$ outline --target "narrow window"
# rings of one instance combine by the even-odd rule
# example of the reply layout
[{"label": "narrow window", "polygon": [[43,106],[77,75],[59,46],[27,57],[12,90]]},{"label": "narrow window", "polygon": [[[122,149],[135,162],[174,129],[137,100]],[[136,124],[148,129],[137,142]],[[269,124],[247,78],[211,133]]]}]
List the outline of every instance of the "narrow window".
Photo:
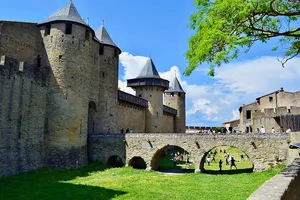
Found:
[{"label": "narrow window", "polygon": [[291,113],[291,109],[288,109],[288,113]]},{"label": "narrow window", "polygon": [[50,35],[51,29],[51,25],[49,24],[50,25],[46,25],[45,30],[44,36]]},{"label": "narrow window", "polygon": [[251,110],[247,110],[246,113],[246,119],[251,119]]},{"label": "narrow window", "polygon": [[87,28],[86,30],[85,35],[85,40],[88,40],[89,42],[90,36],[90,32]]},{"label": "narrow window", "polygon": [[99,55],[103,55],[104,53],[104,46],[100,46],[99,51]]},{"label": "narrow window", "polygon": [[269,97],[269,101],[270,103],[273,102],[273,97]]},{"label": "narrow window", "polygon": [[139,95],[140,99],[142,96],[143,95]]},{"label": "narrow window", "polygon": [[114,49],[114,57],[117,58],[118,58],[118,53],[117,49]]},{"label": "narrow window", "polygon": [[69,35],[72,34],[72,24],[68,23],[67,22],[65,29],[65,34]]},{"label": "narrow window", "polygon": [[103,79],[105,76],[105,72],[102,73]]},{"label": "narrow window", "polygon": [[41,58],[39,54],[37,57],[37,67],[40,67],[41,65]]},{"label": "narrow window", "polygon": [[179,98],[181,95],[181,93],[178,93]]}]

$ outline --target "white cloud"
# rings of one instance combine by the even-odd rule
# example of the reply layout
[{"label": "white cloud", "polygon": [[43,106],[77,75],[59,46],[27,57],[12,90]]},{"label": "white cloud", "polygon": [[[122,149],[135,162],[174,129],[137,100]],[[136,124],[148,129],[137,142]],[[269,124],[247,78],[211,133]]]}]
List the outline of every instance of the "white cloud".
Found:
[{"label": "white cloud", "polygon": [[119,87],[121,91],[134,95],[137,93],[132,89],[133,88],[127,87],[127,82],[125,81],[126,82],[119,80],[118,81],[118,87]]},{"label": "white cloud", "polygon": [[121,63],[124,68],[125,73],[124,76],[125,81],[127,79],[134,78],[138,76],[143,66],[145,65],[148,58],[143,56],[134,56],[131,54],[127,52],[122,52],[119,57]]},{"label": "white cloud", "polygon": [[[292,91],[299,90],[300,80],[300,57],[288,62],[285,68],[282,68],[276,57],[262,57],[258,59],[231,63],[216,69],[216,71],[213,83],[208,85],[198,84],[189,84],[188,80],[182,80],[182,78],[188,79],[182,76],[178,66],[171,66],[169,70],[164,72],[159,72],[161,77],[172,82],[174,78],[175,73],[186,93],[187,125],[198,125],[205,126],[209,124],[221,125],[225,121],[239,118],[239,113],[238,109],[240,105],[254,101],[257,96],[277,90],[281,88]],[[120,56],[120,61],[124,68],[124,79],[136,78],[147,61],[147,57],[139,56],[135,56],[124,51]],[[119,81],[119,87],[124,91],[134,94],[132,89],[126,88],[126,81]],[[207,70],[196,70],[194,73],[206,74]]]},{"label": "white cloud", "polygon": [[229,89],[234,92],[244,92],[248,94],[255,93],[268,93],[279,89],[284,86],[288,88],[295,89],[295,83],[300,83],[298,79],[300,76],[300,58],[296,58],[292,60],[287,63],[285,68],[281,68],[281,64],[276,57],[263,57],[253,60],[245,61],[241,62],[237,62],[225,65],[220,68],[216,69],[215,78],[219,84],[222,84]]}]

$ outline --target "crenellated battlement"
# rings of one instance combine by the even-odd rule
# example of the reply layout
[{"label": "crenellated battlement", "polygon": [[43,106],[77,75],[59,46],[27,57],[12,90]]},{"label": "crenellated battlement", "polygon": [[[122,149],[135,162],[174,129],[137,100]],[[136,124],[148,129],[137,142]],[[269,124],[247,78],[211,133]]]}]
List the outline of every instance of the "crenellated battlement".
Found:
[{"label": "crenellated battlement", "polygon": [[289,108],[285,106],[283,107],[271,108],[267,108],[262,112],[257,112],[255,113],[255,117],[277,117],[283,115],[289,115],[287,114],[294,115],[300,115],[300,107],[294,106],[292,106]]},{"label": "crenellated battlement", "polygon": [[8,78],[9,79],[15,75],[18,75],[30,78],[35,82],[41,84],[41,86],[47,86],[48,84],[47,78],[48,74],[48,70],[43,70],[39,67],[34,66],[29,64],[25,62],[20,62],[17,60],[13,58],[4,55],[0,57],[0,75]]}]

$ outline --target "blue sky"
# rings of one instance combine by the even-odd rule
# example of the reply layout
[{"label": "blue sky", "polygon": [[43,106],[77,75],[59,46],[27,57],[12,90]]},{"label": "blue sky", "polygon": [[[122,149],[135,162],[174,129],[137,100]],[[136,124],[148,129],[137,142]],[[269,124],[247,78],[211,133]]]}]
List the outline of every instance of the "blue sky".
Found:
[{"label": "blue sky", "polygon": [[[126,78],[134,78],[139,72],[146,60],[150,55],[162,77],[171,80],[176,72],[186,92],[187,104],[187,125],[212,126],[219,126],[225,121],[238,118],[238,109],[242,104],[254,101],[256,97],[284,87],[286,91],[294,91],[299,90],[300,82],[298,78],[300,74],[300,59],[296,58],[288,63],[283,70],[276,57],[282,55],[280,49],[277,53],[270,50],[276,43],[275,39],[266,44],[255,44],[248,54],[243,54],[236,60],[217,69],[215,77],[208,77],[207,72],[207,66],[202,66],[198,68],[188,77],[182,75],[187,63],[184,54],[188,47],[188,37],[194,33],[188,28],[189,18],[195,9],[193,5],[193,0],[181,0],[169,1],[153,0],[149,1],[137,0],[122,1],[118,0],[72,0],[83,19],[89,18],[89,25],[95,30],[101,25],[101,21],[105,19],[105,26],[113,40],[123,52],[120,57],[119,87],[128,92],[134,92],[126,87]],[[0,20],[40,22],[69,2],[66,0],[56,0],[46,1],[30,0],[22,1],[18,0],[12,1],[0,0]]]}]

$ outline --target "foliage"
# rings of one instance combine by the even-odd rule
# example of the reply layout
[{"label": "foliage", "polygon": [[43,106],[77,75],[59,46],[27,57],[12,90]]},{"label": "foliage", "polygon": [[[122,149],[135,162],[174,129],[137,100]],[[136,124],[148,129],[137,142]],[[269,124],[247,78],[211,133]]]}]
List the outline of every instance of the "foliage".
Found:
[{"label": "foliage", "polygon": [[127,199],[136,200],[160,199],[164,200],[169,199],[185,199],[226,200],[245,199],[264,182],[280,171],[279,167],[264,172],[247,174],[225,175],[190,174],[178,175],[168,175],[158,172],[153,171],[137,170],[130,168],[107,168],[103,164],[93,163],[87,167],[79,169],[68,170],[50,169],[40,169],[32,172],[0,178],[0,185],[1,191],[0,196],[0,200],[18,200],[22,199],[27,200],[39,199],[48,200],[66,199],[79,200],[85,199],[94,200],[112,199],[115,200]]},{"label": "foliage", "polygon": [[289,60],[300,54],[300,28],[299,24],[300,10],[300,2],[297,0],[195,0],[196,12],[191,17],[189,27],[195,30],[195,34],[189,38],[189,48],[186,54],[189,64],[184,73],[186,75],[190,75],[193,70],[199,65],[206,62],[212,65],[210,67],[209,75],[214,76],[215,66],[220,66],[222,62],[227,63],[231,60],[238,57],[241,50],[247,52],[256,41],[260,41],[265,43],[272,38],[278,37],[280,46],[276,46],[271,50],[277,50],[279,47],[284,50],[284,58],[281,60],[282,66]]}]

